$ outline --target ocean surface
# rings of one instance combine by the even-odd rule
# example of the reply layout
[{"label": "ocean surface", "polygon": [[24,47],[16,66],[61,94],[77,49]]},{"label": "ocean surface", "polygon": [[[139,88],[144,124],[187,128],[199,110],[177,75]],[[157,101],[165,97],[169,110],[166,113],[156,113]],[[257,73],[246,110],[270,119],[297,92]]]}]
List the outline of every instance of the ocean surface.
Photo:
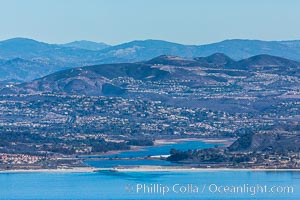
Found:
[{"label": "ocean surface", "polygon": [[[40,173],[36,172],[30,173],[0,173],[0,200],[5,199],[21,199],[19,200],[34,199],[123,199],[202,199],[208,200],[227,199],[248,199],[296,200],[300,199],[300,172],[264,171],[215,171],[181,172],[124,172],[103,171],[91,173]],[[213,146],[215,144],[209,144],[199,141],[191,141],[175,144],[171,144],[153,147],[149,147],[132,152],[124,152],[117,155],[107,155],[108,158],[113,157],[127,158],[154,155],[168,154],[171,148],[174,148],[183,150],[199,148],[205,148]],[[91,160],[86,163],[96,167],[110,167],[122,165],[173,165],[177,164],[161,160],[143,160],[133,159],[131,160]]]},{"label": "ocean surface", "polygon": [[[269,172],[237,171],[180,172],[119,172],[103,171],[105,172],[85,173],[14,173],[0,174],[0,199],[83,199],[183,199],[203,199],[207,200],[226,199],[247,199],[251,200],[255,199],[290,200],[296,200],[300,199],[300,172]],[[228,191],[224,193],[224,186],[245,188],[245,190],[238,192]],[[283,192],[283,188],[288,186],[293,188],[293,192]],[[275,193],[270,191],[270,188],[275,186],[280,189]],[[258,187],[266,187],[266,192],[254,188]],[[159,189],[153,189],[154,187]]]}]

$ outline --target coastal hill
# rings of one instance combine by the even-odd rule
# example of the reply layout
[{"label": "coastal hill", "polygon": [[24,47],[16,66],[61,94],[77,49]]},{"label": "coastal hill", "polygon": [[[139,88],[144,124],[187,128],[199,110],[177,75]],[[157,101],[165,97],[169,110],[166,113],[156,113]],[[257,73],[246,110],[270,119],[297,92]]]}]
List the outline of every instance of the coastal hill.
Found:
[{"label": "coastal hill", "polygon": [[29,81],[41,76],[53,73],[55,71],[62,70],[70,68],[71,67],[58,67],[53,63],[50,62],[46,60],[39,60],[41,59],[33,60],[28,60],[20,58],[19,57],[8,60],[1,60],[0,63],[0,80],[7,81],[5,82],[24,81]]},{"label": "coastal hill", "polygon": [[[279,57],[267,55],[259,55],[238,61],[235,61],[222,53],[218,53],[205,57],[198,57],[194,59],[187,59],[176,56],[165,55],[157,57],[145,62],[131,63],[109,64],[98,65],[69,69],[57,72],[36,80],[29,82],[2,89],[1,93],[10,93],[14,94],[18,93],[27,94],[43,93],[64,94],[107,95],[132,95],[140,92],[143,90],[149,90],[147,97],[160,95],[150,91],[153,85],[144,85],[151,82],[158,84],[172,81],[177,82],[178,87],[185,87],[184,94],[197,89],[201,84],[201,87],[209,87],[213,86],[230,88],[234,91],[239,87],[246,91],[254,84],[261,91],[268,89],[278,90],[275,85],[286,87],[290,86],[295,87],[298,83],[289,80],[285,81],[287,76],[296,78],[299,74],[300,70],[300,63],[298,62]],[[168,92],[168,88],[166,84],[159,89],[167,96],[173,95]],[[132,87],[141,88],[140,90],[132,90]],[[14,62],[26,62],[19,59]],[[276,76],[276,79],[270,78]]]},{"label": "coastal hill", "polygon": [[299,157],[300,147],[299,148],[300,137],[299,126],[292,126],[289,131],[276,129],[268,131],[249,131],[243,134],[233,143],[228,147],[217,147],[205,149],[197,149],[186,151],[182,151],[174,149],[171,150],[168,159],[170,161],[193,164],[198,164],[203,167],[209,166],[222,167],[247,168],[299,168]]},{"label": "coastal hill", "polygon": [[[8,81],[13,80],[24,81],[28,81],[43,77],[54,72],[66,69],[98,64],[121,63],[131,63],[145,61],[161,55],[171,55],[181,57],[188,60],[198,57],[205,57],[217,53],[221,53],[219,59],[225,59],[222,54],[227,55],[234,60],[239,60],[262,54],[266,54],[285,58],[300,61],[300,41],[270,41],[248,40],[241,40],[237,39],[231,40],[226,40],[221,42],[204,45],[186,45],[160,40],[138,40],[113,46],[102,43],[98,43],[87,41],[77,41],[64,44],[50,44],[25,38],[14,38],[3,41],[0,41],[0,81]],[[27,62],[23,64],[21,63],[16,64],[8,61],[16,59],[17,57]],[[29,62],[33,64],[28,65]]]},{"label": "coastal hill", "polygon": [[250,151],[271,152],[281,153],[281,154],[289,152],[300,152],[300,147],[298,144],[300,143],[300,139],[299,128],[298,130],[298,134],[292,134],[292,132],[279,132],[281,131],[276,132],[274,131],[270,132],[256,133],[257,134],[250,133],[242,135],[239,139],[234,142],[228,149],[231,151],[240,152]]}]

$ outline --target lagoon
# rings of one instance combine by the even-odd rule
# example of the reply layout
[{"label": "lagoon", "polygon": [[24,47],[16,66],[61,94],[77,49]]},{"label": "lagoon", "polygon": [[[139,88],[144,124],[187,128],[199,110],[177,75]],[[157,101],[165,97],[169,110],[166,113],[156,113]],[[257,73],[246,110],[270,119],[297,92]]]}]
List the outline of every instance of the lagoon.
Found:
[{"label": "lagoon", "polygon": [[[93,167],[104,168],[114,167],[121,166],[125,166],[148,165],[159,165],[164,166],[179,165],[179,164],[166,161],[167,160],[158,160],[140,159],[136,159],[151,156],[164,155],[168,155],[173,147],[174,148],[179,150],[198,149],[208,148],[213,147],[216,145],[223,146],[224,144],[220,144],[209,143],[199,140],[195,140],[193,141],[183,141],[175,143],[159,145],[141,148],[133,151],[126,151],[107,155],[93,156],[84,156],[91,159],[87,159],[86,164],[87,164]],[[108,158],[108,160],[101,160],[101,158]],[[121,158],[119,160],[114,158]],[[99,158],[99,160],[93,160]]]}]

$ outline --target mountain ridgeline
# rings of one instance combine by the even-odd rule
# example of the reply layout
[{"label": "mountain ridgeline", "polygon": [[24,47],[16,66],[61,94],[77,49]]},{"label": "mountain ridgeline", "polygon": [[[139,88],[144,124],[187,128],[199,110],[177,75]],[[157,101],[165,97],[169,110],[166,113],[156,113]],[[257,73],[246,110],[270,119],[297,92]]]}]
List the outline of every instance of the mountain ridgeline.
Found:
[{"label": "mountain ridgeline", "polygon": [[[51,73],[65,69],[98,64],[121,63],[131,63],[145,61],[161,55],[172,55],[184,58],[188,60],[198,57],[205,57],[218,52],[227,55],[236,61],[257,55],[264,54],[272,55],[294,60],[300,61],[300,41],[270,41],[248,40],[227,40],[216,43],[204,45],[185,45],[159,40],[139,40],[113,46],[102,43],[98,43],[87,41],[77,41],[65,44],[50,44],[29,39],[23,38],[14,38],[0,42],[0,81],[18,80],[19,81],[28,81],[40,78]],[[24,61],[19,63],[12,62],[16,59],[21,59]],[[211,62],[208,58],[204,62]]]},{"label": "mountain ridgeline", "polygon": [[[238,61],[234,60],[222,53],[217,53],[206,57],[199,57],[192,59],[188,59],[175,56],[163,55],[144,62],[96,65],[84,67],[69,69],[57,72],[36,80],[29,82],[2,89],[0,93],[22,93],[26,94],[39,93],[73,94],[96,95],[131,95],[139,93],[142,95],[142,91],[147,90],[148,96],[154,96],[159,95],[164,96],[168,96],[172,95],[167,86],[171,82],[176,82],[177,85],[186,89],[183,93],[192,93],[191,91],[200,87],[204,87],[219,86],[236,89],[242,86],[245,89],[256,83],[261,88],[267,88],[277,84],[281,85],[286,87],[290,85],[295,88],[296,84],[292,80],[284,82],[282,79],[289,77],[297,78],[300,74],[300,63],[298,62],[279,57],[267,55],[259,55]],[[266,85],[259,80],[255,83],[249,79],[253,78],[256,79],[263,76],[268,85]],[[159,87],[160,92],[151,92],[155,84]],[[243,83],[236,84],[244,77]],[[139,89],[141,90],[134,90],[133,88]]]}]

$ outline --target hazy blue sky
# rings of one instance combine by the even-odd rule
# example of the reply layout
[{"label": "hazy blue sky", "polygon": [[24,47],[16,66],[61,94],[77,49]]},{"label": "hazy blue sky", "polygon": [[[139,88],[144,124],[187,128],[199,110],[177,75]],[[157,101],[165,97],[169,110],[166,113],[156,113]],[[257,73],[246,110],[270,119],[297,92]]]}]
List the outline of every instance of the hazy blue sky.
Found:
[{"label": "hazy blue sky", "polygon": [[201,44],[215,42],[226,39],[239,38],[269,40],[291,40],[300,39],[300,1],[292,0],[213,0],[100,0],[0,0],[0,40],[16,37],[26,37],[52,43],[62,43],[82,39],[116,44],[133,40],[152,39],[160,39],[187,44]]}]

